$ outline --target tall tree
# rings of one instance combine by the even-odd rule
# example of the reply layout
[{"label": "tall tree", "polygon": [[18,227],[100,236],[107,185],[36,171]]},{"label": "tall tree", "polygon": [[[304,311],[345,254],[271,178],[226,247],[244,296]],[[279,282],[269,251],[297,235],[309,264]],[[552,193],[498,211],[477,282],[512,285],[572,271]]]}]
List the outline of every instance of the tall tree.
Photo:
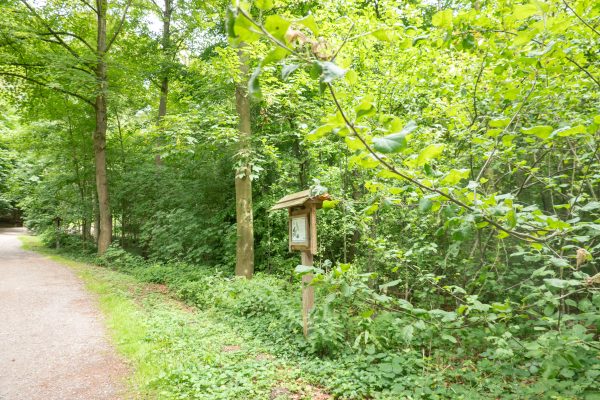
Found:
[{"label": "tall tree", "polygon": [[236,256],[236,267],[235,272],[237,276],[252,277],[254,270],[254,230],[253,223],[251,165],[250,161],[251,149],[251,125],[250,102],[247,89],[248,73],[248,58],[241,46],[238,52],[240,63],[241,80],[237,82],[235,87],[236,107],[239,119],[239,146],[238,153],[240,161],[237,168],[235,179],[237,233]]},{"label": "tall tree", "polygon": [[162,30],[161,44],[163,56],[165,60],[161,66],[160,89],[160,99],[158,113],[159,122],[167,113],[167,103],[169,88],[169,67],[171,52],[171,24],[173,9],[173,0],[164,0],[164,6],[161,12],[161,16],[163,25]]},{"label": "tall tree", "polygon": [[[42,6],[36,5],[25,0],[20,0],[22,7],[15,5],[6,11],[14,13],[15,19],[3,26],[2,38],[7,41],[3,47],[1,75],[24,80],[29,83],[66,94],[92,107],[95,115],[95,127],[93,135],[99,220],[97,240],[99,254],[104,253],[112,241],[112,219],[110,208],[106,153],[108,78],[106,57],[111,47],[121,32],[131,1],[127,1],[121,15],[109,40],[107,30],[108,0],[96,0],[95,7],[90,3],[83,0],[78,4],[63,4],[63,2],[48,2]],[[89,19],[90,9],[95,17],[96,39],[95,49],[89,42]],[[22,21],[15,17],[25,13],[26,18]]]},{"label": "tall tree", "polygon": [[[158,118],[157,118],[159,125],[167,113],[169,87],[170,67],[173,55],[172,49],[171,28],[172,18],[174,7],[174,0],[164,0],[163,7],[160,7],[156,1],[152,0],[158,12],[162,22],[161,43],[162,60],[159,73],[160,97],[159,96]],[[162,162],[160,153],[156,153],[155,160],[157,166],[161,166]]]},{"label": "tall tree", "polygon": [[108,49],[112,42],[107,44],[106,19],[107,14],[108,0],[96,0],[97,28],[97,63],[95,71],[97,84],[97,92],[95,102],[95,115],[96,125],[94,133],[94,145],[96,176],[96,183],[98,199],[99,221],[98,252],[101,254],[105,252],[110,244],[112,239],[112,216],[110,210],[109,194],[106,161],[107,104],[107,69],[105,57]]}]

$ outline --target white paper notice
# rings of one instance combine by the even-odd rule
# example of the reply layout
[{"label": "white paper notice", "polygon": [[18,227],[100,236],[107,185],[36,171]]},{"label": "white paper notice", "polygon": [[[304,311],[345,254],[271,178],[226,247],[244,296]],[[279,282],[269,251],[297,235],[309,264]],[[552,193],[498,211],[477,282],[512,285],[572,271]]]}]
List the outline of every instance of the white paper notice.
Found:
[{"label": "white paper notice", "polygon": [[308,242],[306,225],[307,227],[307,216],[296,216],[292,217],[291,228],[291,239],[292,243],[303,244]]}]

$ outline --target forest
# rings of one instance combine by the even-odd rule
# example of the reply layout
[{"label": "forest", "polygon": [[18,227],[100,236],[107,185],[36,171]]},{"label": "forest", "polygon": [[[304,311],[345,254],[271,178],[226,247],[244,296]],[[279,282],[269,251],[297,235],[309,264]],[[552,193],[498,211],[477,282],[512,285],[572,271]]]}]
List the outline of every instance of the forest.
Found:
[{"label": "forest", "polygon": [[[53,253],[103,267],[117,281],[133,281],[165,287],[170,297],[215,322],[190,325],[164,309],[142,322],[148,331],[139,342],[155,350],[130,355],[138,367],[137,398],[189,399],[600,399],[600,2],[589,0],[207,0],[2,0],[0,26],[0,220],[25,224]],[[299,252],[288,250],[288,213],[269,210],[283,196],[306,190],[313,196],[329,194],[317,216],[318,245],[313,265],[302,265]],[[202,353],[227,325],[245,339],[235,362],[225,363],[219,350]],[[303,334],[301,307],[302,278],[311,273],[315,295],[307,338]]]}]

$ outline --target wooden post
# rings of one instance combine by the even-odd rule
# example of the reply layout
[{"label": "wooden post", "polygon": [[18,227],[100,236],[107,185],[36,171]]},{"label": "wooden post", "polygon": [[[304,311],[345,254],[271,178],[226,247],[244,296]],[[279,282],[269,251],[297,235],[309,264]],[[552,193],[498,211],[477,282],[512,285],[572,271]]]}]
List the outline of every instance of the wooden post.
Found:
[{"label": "wooden post", "polygon": [[[317,252],[317,222],[316,217],[317,209],[322,207],[323,201],[332,199],[328,194],[324,194],[312,197],[309,189],[301,192],[295,193],[285,196],[276,203],[269,211],[273,211],[288,208],[289,251],[301,251],[301,264],[305,266],[313,266],[313,257]],[[314,305],[315,299],[314,288],[310,284],[313,279],[313,274],[306,274],[302,276],[302,309],[303,331],[305,337],[308,336],[309,315]]]},{"label": "wooden post", "polygon": [[[308,335],[308,330],[309,314],[314,305],[314,287],[309,285],[313,278],[313,274],[306,274],[302,276],[302,309],[303,331],[305,337],[309,336]],[[309,266],[313,266],[313,255],[310,250],[306,250],[301,252],[301,259],[302,265]]]}]

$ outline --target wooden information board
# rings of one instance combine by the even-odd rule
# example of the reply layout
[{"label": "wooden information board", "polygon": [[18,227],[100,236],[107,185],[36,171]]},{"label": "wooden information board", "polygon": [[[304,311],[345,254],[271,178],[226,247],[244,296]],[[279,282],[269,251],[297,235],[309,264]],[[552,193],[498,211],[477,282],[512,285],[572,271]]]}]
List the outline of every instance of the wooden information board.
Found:
[{"label": "wooden information board", "polygon": [[[317,251],[317,239],[316,210],[322,207],[323,200],[329,200],[330,198],[328,194],[316,196],[311,196],[309,189],[301,192],[291,194],[284,197],[277,202],[270,210],[271,211],[282,209],[287,209],[289,217],[288,223],[289,237],[289,251],[301,251],[301,261],[302,265],[309,266],[313,266],[313,256]],[[305,274],[302,278],[302,314],[304,335],[308,336],[308,318],[310,311],[314,305],[314,288],[309,284],[312,280],[312,274]]]}]

